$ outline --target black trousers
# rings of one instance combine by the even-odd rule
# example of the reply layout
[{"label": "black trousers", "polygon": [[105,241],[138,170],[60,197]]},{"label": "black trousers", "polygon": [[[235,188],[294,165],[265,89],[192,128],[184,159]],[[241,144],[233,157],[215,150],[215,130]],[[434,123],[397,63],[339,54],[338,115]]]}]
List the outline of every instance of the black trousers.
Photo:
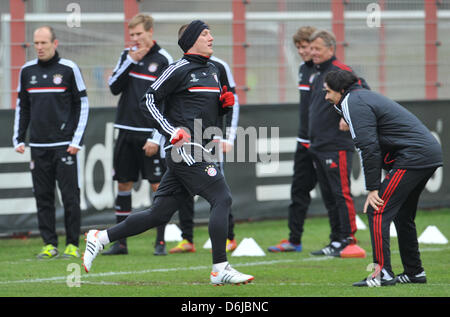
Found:
[{"label": "black trousers", "polygon": [[163,177],[156,193],[153,205],[148,209],[132,214],[124,221],[108,229],[107,231],[110,241],[118,240],[130,236],[136,235],[154,227],[165,224],[169,222],[174,213],[194,195],[198,194],[210,203],[211,208],[208,228],[212,246],[213,263],[218,263],[227,261],[226,250],[226,242],[228,230],[228,222],[232,201],[231,192],[222,175],[214,163],[199,162],[189,166],[184,163],[174,163],[169,153],[166,158],[168,168]]},{"label": "black trousers", "polygon": [[80,207],[80,192],[78,178],[77,156],[66,153],[67,146],[51,149],[35,147],[31,147],[31,170],[33,185],[33,190],[36,201],[37,207],[38,224],[41,236],[45,244],[51,244],[58,247],[58,239],[55,228],[55,187],[56,180],[61,193],[64,210],[64,222],[66,234],[66,244],[73,244],[78,246],[79,242],[81,216]]},{"label": "black trousers", "polygon": [[355,234],[357,230],[356,225],[356,213],[353,198],[351,194],[350,183],[350,178],[352,165],[353,151],[326,152],[314,151],[310,149],[312,155],[318,181],[321,192],[322,198],[327,209],[331,228],[330,241],[339,241],[350,238],[356,242]]},{"label": "black trousers", "polygon": [[[193,243],[194,219],[194,206],[193,199],[187,201],[186,205],[181,206],[178,214],[180,223],[180,228],[182,232],[182,238],[187,240]],[[235,236],[234,229],[234,224],[235,226],[233,215],[231,210],[229,214],[228,229],[228,233],[227,237],[229,240],[233,240]],[[217,165],[224,176],[224,162],[221,162]]]},{"label": "black trousers", "polygon": [[419,250],[416,228],[414,220],[416,215],[419,197],[429,179],[437,168],[419,169],[418,170],[406,169],[393,169],[387,174],[380,187],[379,191],[379,195],[384,201],[384,205],[376,212],[370,205],[367,212],[371,237],[374,263],[378,264],[380,272],[383,268],[392,276],[394,276],[391,265],[390,252],[390,225],[393,220],[397,231],[400,254],[404,270],[408,274],[414,275],[423,271]]},{"label": "black trousers", "polygon": [[303,231],[304,223],[311,200],[310,191],[313,190],[316,185],[317,181],[316,173],[314,169],[312,157],[307,148],[298,142],[296,152],[294,158],[294,173],[291,188],[291,201],[288,212],[289,241],[294,244],[300,244]]},{"label": "black trousers", "polygon": [[182,233],[181,234],[182,238],[187,240],[193,243],[194,233],[193,235],[194,227],[194,201],[193,197],[185,199],[185,203],[180,205],[178,213],[180,228]]}]

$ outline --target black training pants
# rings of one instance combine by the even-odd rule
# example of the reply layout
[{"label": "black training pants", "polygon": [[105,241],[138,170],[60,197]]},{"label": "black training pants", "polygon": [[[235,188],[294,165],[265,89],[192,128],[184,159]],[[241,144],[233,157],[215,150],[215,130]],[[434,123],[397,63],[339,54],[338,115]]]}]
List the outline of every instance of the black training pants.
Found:
[{"label": "black training pants", "polygon": [[309,149],[312,155],[316,172],[318,182],[321,190],[322,198],[327,209],[331,228],[330,241],[340,241],[350,238],[356,241],[355,234],[357,230],[355,217],[356,213],[353,198],[351,192],[351,188],[350,177],[352,165],[353,151],[339,151],[331,152],[313,151]]},{"label": "black training pants", "polygon": [[193,195],[197,194],[209,202],[211,207],[210,212],[209,224],[208,228],[212,246],[213,263],[218,263],[227,261],[226,250],[226,242],[228,230],[228,220],[232,202],[231,192],[222,174],[217,170],[217,166],[213,163],[199,162],[189,166],[184,163],[174,163],[168,154],[166,160],[168,164],[168,168],[162,179],[155,196],[153,204],[150,208],[143,211],[132,214],[124,221],[114,226],[107,230],[110,241],[113,241],[130,236],[136,235],[154,227],[165,224],[169,222],[174,213],[179,210],[181,205],[187,203],[187,199],[192,199]]},{"label": "black training pants", "polygon": [[[192,198],[186,202],[187,203],[181,206],[178,214],[180,222],[180,226],[182,233],[182,238],[187,240],[193,243],[194,219],[194,203]],[[233,240],[235,236],[234,229],[234,220],[231,210],[229,214],[228,229],[228,233],[227,237],[229,240]],[[223,162],[219,162],[218,167],[224,176],[224,166]]]},{"label": "black training pants", "polygon": [[381,185],[378,193],[380,198],[384,200],[384,205],[376,212],[370,205],[367,212],[372,242],[372,246],[374,263],[378,264],[380,272],[383,268],[392,276],[394,276],[391,265],[390,254],[390,224],[393,220],[397,231],[400,254],[404,270],[409,275],[414,275],[423,271],[422,264],[420,258],[419,248],[415,223],[415,219],[419,197],[429,179],[437,168],[419,169],[418,170],[406,169],[392,169],[386,176]]},{"label": "black training pants", "polygon": [[36,201],[39,230],[45,244],[51,244],[58,247],[58,240],[55,228],[55,184],[57,180],[61,194],[64,210],[64,221],[66,233],[66,244],[72,244],[78,247],[79,241],[81,216],[80,207],[80,192],[78,179],[77,156],[67,153],[67,146],[52,149],[33,147],[31,149],[31,163],[30,165],[33,183],[33,190]]},{"label": "black training pants", "polygon": [[291,201],[288,212],[288,225],[290,232],[289,237],[289,241],[294,244],[300,244],[303,231],[304,223],[311,200],[310,191],[313,190],[317,182],[316,172],[315,172],[311,155],[306,147],[299,142],[297,144],[297,148],[294,159],[294,173],[291,188]]}]

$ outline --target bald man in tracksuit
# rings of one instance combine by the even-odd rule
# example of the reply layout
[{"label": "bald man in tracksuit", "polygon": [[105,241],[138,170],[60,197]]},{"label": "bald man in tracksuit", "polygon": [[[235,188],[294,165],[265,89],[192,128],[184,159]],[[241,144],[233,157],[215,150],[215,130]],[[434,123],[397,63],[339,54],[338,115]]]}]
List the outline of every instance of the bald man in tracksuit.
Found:
[{"label": "bald man in tracksuit", "polygon": [[[345,71],[335,71],[328,74],[326,78],[326,97],[335,107],[349,125],[353,141],[360,154],[368,195],[364,210],[368,215],[372,244],[374,262],[378,265],[372,276],[354,284],[354,286],[382,286],[393,285],[397,282],[404,283],[426,283],[426,276],[420,258],[416,229],[414,221],[420,195],[428,181],[438,167],[443,165],[443,156],[441,147],[436,139],[417,117],[397,103],[377,93],[362,88],[353,74]],[[391,220],[396,225],[401,260],[405,271],[395,278],[391,265],[390,256],[389,232]],[[380,182],[382,168],[388,171],[385,178]]]}]

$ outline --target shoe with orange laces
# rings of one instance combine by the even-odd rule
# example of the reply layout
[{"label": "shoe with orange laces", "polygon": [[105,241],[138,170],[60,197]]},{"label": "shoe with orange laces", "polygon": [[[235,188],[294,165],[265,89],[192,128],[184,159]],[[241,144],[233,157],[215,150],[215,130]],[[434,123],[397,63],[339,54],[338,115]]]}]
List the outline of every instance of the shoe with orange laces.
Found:
[{"label": "shoe with orange laces", "polygon": [[90,271],[92,264],[93,261],[100,251],[102,251],[104,247],[100,242],[98,238],[98,236],[99,230],[91,230],[87,233],[86,238],[86,248],[82,258],[84,268],[87,273]]},{"label": "shoe with orange laces", "polygon": [[225,284],[231,284],[235,285],[246,284],[250,283],[254,278],[253,276],[241,273],[236,270],[229,265],[231,264],[227,264],[225,268],[218,272],[211,272],[210,278],[211,282],[214,286],[221,286]]},{"label": "shoe with orange laces", "polygon": [[226,252],[229,252],[234,251],[237,247],[237,243],[235,239],[231,240],[227,239],[226,242]]},{"label": "shoe with orange laces", "polygon": [[190,242],[186,239],[184,239],[175,247],[171,249],[170,249],[169,253],[173,254],[174,253],[181,253],[196,252],[196,250],[194,244]]}]

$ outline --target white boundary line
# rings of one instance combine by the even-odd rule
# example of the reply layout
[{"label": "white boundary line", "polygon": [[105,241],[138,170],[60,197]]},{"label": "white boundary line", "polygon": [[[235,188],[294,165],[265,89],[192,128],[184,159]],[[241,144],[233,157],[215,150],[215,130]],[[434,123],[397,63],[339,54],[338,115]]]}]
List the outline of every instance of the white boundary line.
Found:
[{"label": "white boundary line", "polygon": [[[81,283],[84,283],[86,278],[91,278],[108,276],[133,275],[162,272],[185,271],[193,271],[210,269],[210,265],[206,266],[181,267],[169,268],[160,268],[137,271],[127,271],[111,272],[97,273],[83,274]],[[243,267],[265,265],[270,265],[282,263],[301,262],[318,261],[322,261],[334,259],[338,259],[338,258],[327,256],[323,256],[317,257],[311,256],[306,258],[300,259],[273,260],[267,261],[259,261],[233,264],[234,267]],[[58,276],[46,278],[29,279],[6,281],[0,281],[0,285],[14,284],[19,283],[31,283],[50,282],[63,281],[67,280],[67,275],[65,276]],[[419,249],[420,252],[436,252],[450,249],[450,247],[436,248],[429,247],[425,248]],[[398,251],[393,251],[392,254],[400,253]],[[110,284],[108,281],[101,284]]]},{"label": "white boundary line", "polygon": [[[83,274],[81,278],[84,279],[89,278],[110,276],[129,275],[133,274],[134,275],[142,274],[163,272],[184,271],[189,271],[206,270],[212,268],[209,264],[208,266],[179,267],[171,268],[164,268],[150,269],[138,271],[127,271],[111,272],[97,273]],[[0,285],[20,283],[36,283],[45,282],[64,281],[67,279],[67,275],[65,276],[58,276],[46,278],[28,279],[8,281],[0,281]],[[291,259],[285,260],[261,261],[256,262],[240,263],[233,264],[234,267],[245,266],[270,265],[274,264],[294,262],[298,262],[297,260]]]}]

